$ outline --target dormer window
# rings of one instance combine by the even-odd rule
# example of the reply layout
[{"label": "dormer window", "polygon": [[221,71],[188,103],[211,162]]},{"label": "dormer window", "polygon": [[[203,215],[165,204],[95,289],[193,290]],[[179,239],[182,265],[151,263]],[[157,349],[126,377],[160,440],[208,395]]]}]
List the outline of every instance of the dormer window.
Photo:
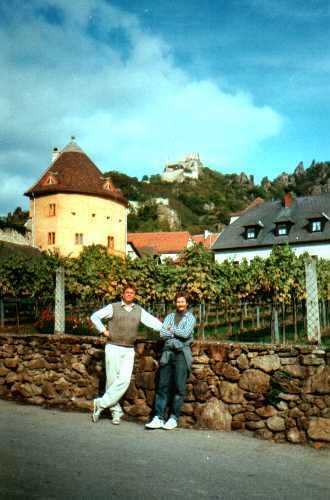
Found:
[{"label": "dormer window", "polygon": [[255,227],[249,227],[247,228],[246,229],[246,239],[255,239],[257,236],[257,228]]},{"label": "dormer window", "polygon": [[103,189],[109,191],[115,191],[114,185],[113,184],[110,178],[108,177],[109,178],[104,178]]},{"label": "dormer window", "polygon": [[310,228],[311,232],[321,232],[322,230],[322,224],[321,220],[314,220],[310,221]]},{"label": "dormer window", "polygon": [[311,216],[305,218],[308,220],[308,224],[305,228],[311,233],[316,233],[323,232],[326,224],[329,224],[330,218],[328,214],[324,212],[317,213],[311,214],[309,215]]},{"label": "dormer window", "polygon": [[58,183],[56,178],[57,172],[49,172],[43,183],[43,185],[53,185]]},{"label": "dormer window", "polygon": [[279,236],[284,236],[288,235],[289,231],[289,227],[287,223],[280,223],[276,225],[276,235]]},{"label": "dormer window", "polygon": [[264,226],[260,219],[256,223],[247,225],[245,227],[245,238],[248,240],[256,239],[258,236],[260,231]]},{"label": "dormer window", "polygon": [[274,221],[275,226],[274,235],[277,236],[285,236],[289,235],[291,228],[294,224],[294,220],[290,217],[281,217]]}]

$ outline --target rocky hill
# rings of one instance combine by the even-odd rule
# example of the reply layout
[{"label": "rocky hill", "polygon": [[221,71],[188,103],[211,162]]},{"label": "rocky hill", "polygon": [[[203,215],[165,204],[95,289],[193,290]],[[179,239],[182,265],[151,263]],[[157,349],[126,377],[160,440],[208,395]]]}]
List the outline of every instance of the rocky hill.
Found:
[{"label": "rocky hill", "polygon": [[242,210],[258,196],[267,199],[280,199],[286,190],[290,190],[298,196],[316,194],[330,190],[330,162],[317,163],[313,161],[306,170],[303,164],[299,163],[292,174],[283,173],[272,181],[264,177],[259,185],[254,183],[253,177],[245,174],[222,174],[206,167],[201,168],[198,180],[186,179],[182,182],[164,182],[158,174],[150,177],[144,176],[142,181],[115,171],[106,172],[112,177],[115,184],[132,203],[128,223],[130,231],[143,231],[185,229],[189,230],[192,234],[200,232],[205,229],[217,231],[221,225],[228,222],[230,213]]}]

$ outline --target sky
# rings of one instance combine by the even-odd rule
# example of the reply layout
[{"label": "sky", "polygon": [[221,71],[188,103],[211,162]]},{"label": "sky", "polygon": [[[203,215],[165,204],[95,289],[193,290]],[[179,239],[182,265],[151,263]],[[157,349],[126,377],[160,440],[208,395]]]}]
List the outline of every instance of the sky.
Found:
[{"label": "sky", "polygon": [[136,0],[0,0],[0,181],[0,215],[19,207],[27,208],[28,200],[23,194],[50,164],[52,147],[63,148],[74,134],[77,142],[102,171],[116,170],[138,177],[160,173],[167,161],[176,161],[193,152],[198,152],[204,164],[222,173],[245,173],[254,175],[257,182],[267,175],[271,180],[284,171],[291,172],[301,160],[307,166],[313,161],[330,160],[329,120],[330,114],[330,0]]}]

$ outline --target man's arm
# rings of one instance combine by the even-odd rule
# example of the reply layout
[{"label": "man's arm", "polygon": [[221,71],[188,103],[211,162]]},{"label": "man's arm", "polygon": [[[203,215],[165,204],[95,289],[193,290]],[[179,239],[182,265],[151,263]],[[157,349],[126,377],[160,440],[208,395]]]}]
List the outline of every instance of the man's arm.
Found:
[{"label": "man's arm", "polygon": [[112,304],[110,304],[93,313],[90,318],[92,322],[98,331],[106,336],[110,336],[110,333],[102,323],[102,319],[108,318],[106,319],[112,318],[113,314],[113,309]]},{"label": "man's arm", "polygon": [[186,339],[190,337],[193,333],[194,328],[196,323],[196,320],[192,313],[188,313],[185,317],[183,321],[181,321],[179,325],[175,325],[175,324],[171,327],[171,331],[175,337],[177,337],[181,339]]},{"label": "man's arm", "polygon": [[160,337],[166,339],[173,338],[174,336],[171,330],[172,330],[172,326],[174,321],[174,316],[172,312],[165,317],[162,327],[160,331]]},{"label": "man's arm", "polygon": [[161,321],[154,316],[147,312],[145,309],[141,308],[141,322],[146,326],[154,330],[159,331],[161,330],[162,325]]}]

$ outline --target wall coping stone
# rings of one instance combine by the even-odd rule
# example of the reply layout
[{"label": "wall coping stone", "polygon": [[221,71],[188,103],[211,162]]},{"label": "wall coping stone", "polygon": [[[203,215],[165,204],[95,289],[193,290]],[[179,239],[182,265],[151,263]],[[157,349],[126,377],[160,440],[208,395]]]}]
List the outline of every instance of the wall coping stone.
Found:
[{"label": "wall coping stone", "polygon": [[[207,346],[218,345],[222,345],[229,348],[241,348],[260,352],[272,350],[275,352],[288,354],[294,352],[298,355],[302,353],[305,354],[314,354],[319,356],[323,356],[330,352],[330,346],[322,349],[317,346],[312,346],[305,344],[268,344],[233,342],[213,340],[204,340],[198,339],[193,342],[193,345]],[[88,343],[90,344],[102,346],[106,345],[107,340],[101,336],[84,336],[64,334],[18,333],[0,333],[0,343],[3,339],[8,343],[12,343],[13,340],[19,339],[28,341],[36,339],[44,340],[51,343],[84,344]],[[141,337],[137,339],[136,343],[154,344],[156,345],[163,341],[159,338],[151,339]]]}]

